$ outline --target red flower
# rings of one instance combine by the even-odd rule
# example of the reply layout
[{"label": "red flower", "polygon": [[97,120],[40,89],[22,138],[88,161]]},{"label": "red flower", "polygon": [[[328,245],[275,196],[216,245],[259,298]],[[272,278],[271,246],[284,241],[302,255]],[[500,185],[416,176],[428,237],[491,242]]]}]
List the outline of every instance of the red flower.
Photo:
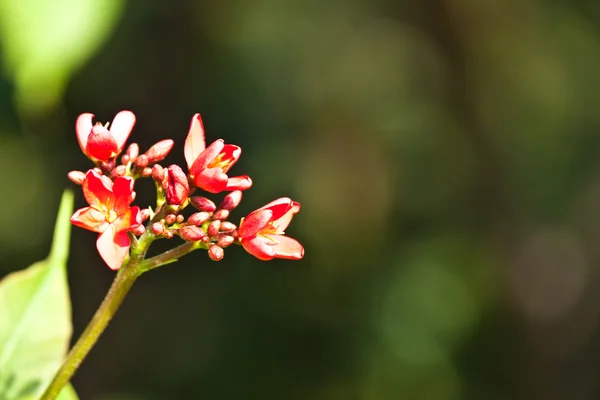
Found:
[{"label": "red flower", "polygon": [[76,121],[76,133],[79,144],[84,154],[94,161],[107,161],[121,153],[136,121],[135,115],[129,111],[121,111],[115,117],[109,129],[99,123],[93,125],[92,121],[95,115],[88,113],[81,114]]},{"label": "red flower", "polygon": [[71,218],[71,222],[75,225],[92,231],[100,233],[97,242],[97,248],[101,256],[110,268],[114,270],[119,269],[128,253],[130,245],[130,239],[126,231],[137,228],[142,222],[139,206],[129,207],[135,196],[133,189],[134,181],[131,177],[118,177],[112,182],[108,177],[100,175],[93,170],[89,170],[86,175],[82,185],[84,197],[90,206],[77,210]]},{"label": "red flower", "polygon": [[219,139],[206,148],[204,130],[201,118],[199,114],[195,114],[192,119],[184,148],[184,152],[188,168],[190,178],[196,186],[208,192],[217,193],[226,190],[230,191],[235,190],[244,190],[250,188],[252,184],[251,180],[248,176],[228,177],[227,173],[232,166],[237,162],[241,154],[241,148],[235,145],[225,144],[223,140]]},{"label": "red flower", "polygon": [[280,198],[252,212],[242,221],[238,230],[238,235],[242,245],[249,253],[262,260],[270,260],[274,258],[281,258],[297,260],[303,258],[304,253],[304,249],[300,243],[294,239],[284,236],[284,231],[291,221],[294,215],[300,211],[300,204],[288,198]]}]

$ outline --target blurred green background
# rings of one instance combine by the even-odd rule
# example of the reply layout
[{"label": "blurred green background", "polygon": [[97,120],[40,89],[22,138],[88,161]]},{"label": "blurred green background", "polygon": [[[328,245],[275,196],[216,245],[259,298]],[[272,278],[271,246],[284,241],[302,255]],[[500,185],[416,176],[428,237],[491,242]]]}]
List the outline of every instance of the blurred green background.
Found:
[{"label": "blurred green background", "polygon": [[[144,150],[159,139],[174,138],[177,146],[165,163],[183,163],[183,144],[192,114],[201,112],[209,141],[220,138],[243,147],[243,156],[231,172],[250,175],[255,183],[234,215],[235,220],[277,197],[288,195],[303,205],[287,233],[303,242],[307,256],[300,262],[254,260],[240,248],[227,249],[224,261],[214,264],[201,252],[142,277],[72,382],[83,400],[198,399],[386,400],[391,399],[600,399],[600,119],[600,3],[592,0],[483,1],[473,0],[340,0],[320,1],[232,0],[228,2],[179,0],[0,0],[0,276],[46,257],[62,189],[75,186],[65,177],[68,170],[89,168],[75,138],[74,121],[81,112],[91,112],[104,123],[125,108],[139,117],[131,138]],[[95,233],[75,229],[69,267],[76,337],[81,333],[114,277],[95,251]],[[143,180],[137,188],[139,206],[152,201],[152,184]],[[78,191],[77,207],[85,205]]]}]

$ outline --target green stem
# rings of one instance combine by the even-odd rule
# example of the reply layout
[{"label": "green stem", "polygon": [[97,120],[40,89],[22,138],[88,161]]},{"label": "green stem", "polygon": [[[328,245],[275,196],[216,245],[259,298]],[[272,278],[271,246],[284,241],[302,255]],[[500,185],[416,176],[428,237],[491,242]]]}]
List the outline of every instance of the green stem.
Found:
[{"label": "green stem", "polygon": [[195,250],[207,246],[201,242],[187,242],[174,248],[154,257],[145,260],[141,263],[140,270],[143,272],[159,267],[168,263],[174,262],[181,257]]},{"label": "green stem", "polygon": [[144,272],[140,267],[146,252],[153,239],[152,236],[144,234],[132,249],[131,257],[119,270],[105,298],[76,344],[69,352],[61,367],[40,400],[53,400],[58,396],[63,388],[70,380],[82,362],[99,338],[116,312],[137,278]]}]

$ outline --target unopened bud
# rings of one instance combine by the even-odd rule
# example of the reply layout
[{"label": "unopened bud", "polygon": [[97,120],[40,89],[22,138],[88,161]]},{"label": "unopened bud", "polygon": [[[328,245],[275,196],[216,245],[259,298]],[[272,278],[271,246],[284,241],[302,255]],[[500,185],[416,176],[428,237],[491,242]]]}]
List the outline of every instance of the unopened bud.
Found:
[{"label": "unopened bud", "polygon": [[220,237],[217,243],[217,245],[221,247],[221,248],[225,248],[229,246],[233,243],[235,239],[231,236],[227,235],[223,235],[225,236]]},{"label": "unopened bud", "polygon": [[165,227],[162,223],[158,222],[156,222],[152,224],[152,232],[156,235],[162,235],[165,231]]},{"label": "unopened bud", "polygon": [[145,154],[150,164],[163,160],[169,153],[173,147],[174,141],[170,139],[166,139],[158,142],[151,147]]},{"label": "unopened bud", "polygon": [[225,196],[219,207],[221,209],[229,210],[230,211],[237,207],[240,203],[242,199],[242,192],[238,190],[231,192]]},{"label": "unopened bud", "polygon": [[162,182],[164,178],[164,171],[163,167],[159,164],[154,164],[152,168],[152,175],[153,179],[157,182]]},{"label": "unopened bud", "polygon": [[214,261],[219,261],[223,259],[224,255],[224,249],[217,245],[213,245],[209,247],[208,252],[209,258]]},{"label": "unopened bud", "polygon": [[216,210],[216,205],[209,199],[205,197],[201,196],[194,196],[190,198],[192,205],[200,211],[213,212]]},{"label": "unopened bud", "polygon": [[143,221],[147,220],[150,216],[150,213],[151,215],[150,209],[145,208],[147,209],[142,209],[141,212],[142,221]]},{"label": "unopened bud", "polygon": [[216,236],[219,233],[220,229],[221,221],[219,220],[215,220],[211,222],[207,229],[207,234],[212,237],[212,236]]},{"label": "unopened bud", "polygon": [[228,221],[223,221],[221,224],[221,232],[225,232],[226,233],[231,232],[237,229],[237,226],[234,224]]},{"label": "unopened bud", "polygon": [[152,175],[152,169],[149,167],[145,167],[147,168],[143,168],[141,175],[144,177],[148,177]]},{"label": "unopened bud", "polygon": [[172,231],[168,230],[164,232],[163,236],[168,239],[174,238],[173,237],[174,235]]},{"label": "unopened bud", "polygon": [[134,234],[134,235],[139,236],[145,233],[145,229],[144,225],[141,224],[131,230]]},{"label": "unopened bud", "polygon": [[129,155],[125,154],[123,156],[122,154],[121,161],[122,165],[126,166],[130,161],[130,159]]},{"label": "unopened bud", "polygon": [[128,147],[126,151],[126,155],[128,156],[129,160],[129,162],[135,162],[138,157],[139,153],[139,147],[137,143],[133,143],[128,146]]},{"label": "unopened bud", "polygon": [[210,214],[207,212],[199,212],[192,214],[188,219],[188,224],[199,226],[203,224],[205,222],[210,218]]},{"label": "unopened bud", "polygon": [[85,173],[81,171],[73,170],[75,171],[70,171],[68,174],[68,178],[73,182],[79,185],[81,185],[83,182],[85,178]]},{"label": "unopened bud", "polygon": [[174,214],[168,214],[165,218],[165,223],[168,225],[172,225],[176,220],[176,215]]},{"label": "unopened bud", "polygon": [[229,211],[225,209],[222,209],[215,212],[212,217],[213,220],[224,220],[228,218],[230,213]]},{"label": "unopened bud", "polygon": [[142,169],[147,167],[148,165],[148,159],[146,155],[143,154],[136,158],[135,165],[136,167]]},{"label": "unopened bud", "polygon": [[178,165],[173,164],[168,167],[168,182],[166,192],[166,197],[169,204],[176,205],[181,205],[187,200],[189,192],[189,186],[187,176]]},{"label": "unopened bud", "polygon": [[198,241],[206,237],[206,233],[199,227],[192,225],[182,227],[179,231],[180,235],[184,240],[194,242]]},{"label": "unopened bud", "polygon": [[127,169],[126,165],[120,165],[116,167],[113,172],[113,176],[117,177],[118,176],[124,176],[127,171]]},{"label": "unopened bud", "polygon": [[185,218],[182,214],[178,214],[176,218],[176,222],[178,223],[182,223],[185,219]]}]

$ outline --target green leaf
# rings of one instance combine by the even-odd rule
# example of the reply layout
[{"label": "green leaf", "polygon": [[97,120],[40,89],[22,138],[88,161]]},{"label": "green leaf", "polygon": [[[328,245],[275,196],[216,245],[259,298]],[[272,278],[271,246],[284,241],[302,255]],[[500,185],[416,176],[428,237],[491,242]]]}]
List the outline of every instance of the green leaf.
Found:
[{"label": "green leaf", "polygon": [[[60,366],[67,351],[72,331],[71,322],[71,311],[66,272],[66,264],[68,255],[70,236],[70,218],[73,208],[73,194],[68,190],[63,195],[56,223],[52,247],[49,257],[45,260],[34,264],[26,269],[9,274],[0,283],[0,400],[15,400],[36,399],[41,395]],[[72,389],[65,389],[64,399],[68,400],[77,398]]]},{"label": "green leaf", "polygon": [[68,384],[61,392],[57,398],[57,400],[79,400],[79,399],[72,385]]}]

